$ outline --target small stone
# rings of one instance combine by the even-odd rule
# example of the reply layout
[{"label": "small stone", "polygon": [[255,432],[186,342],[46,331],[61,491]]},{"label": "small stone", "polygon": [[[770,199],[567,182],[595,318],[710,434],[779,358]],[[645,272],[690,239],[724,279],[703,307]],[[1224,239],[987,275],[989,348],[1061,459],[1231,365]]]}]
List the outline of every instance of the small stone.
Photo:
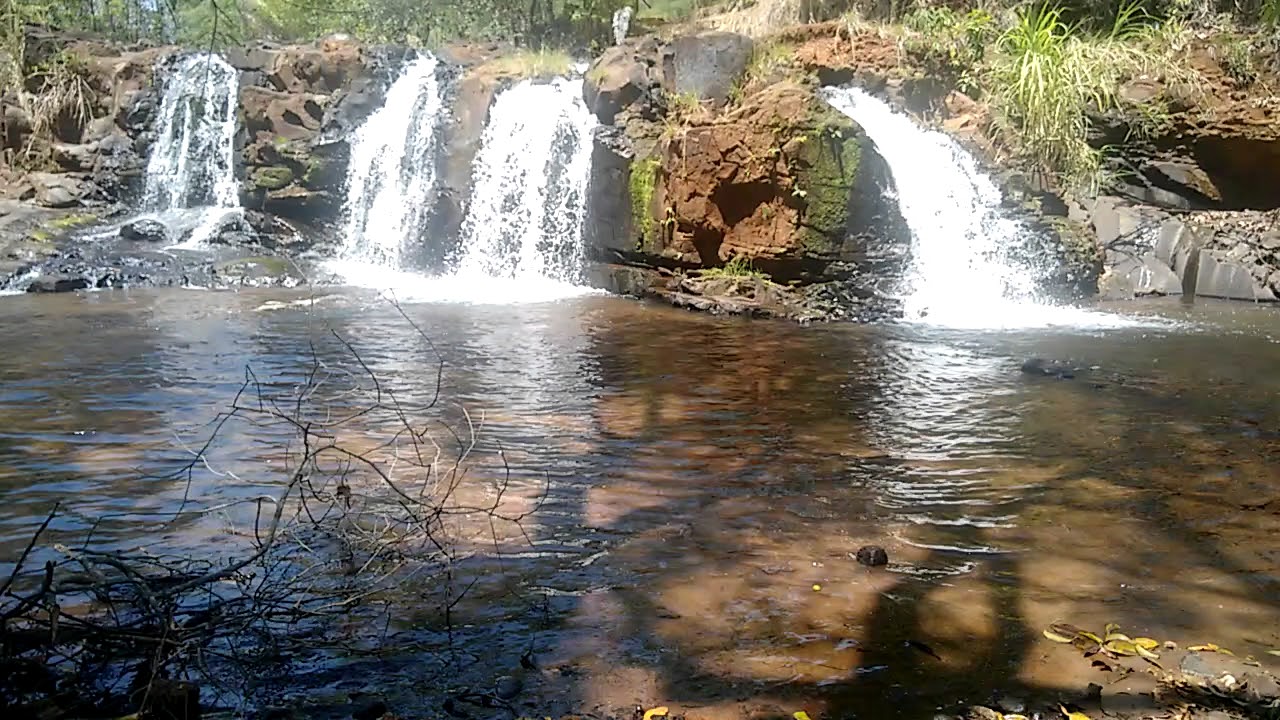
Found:
[{"label": "small stone", "polygon": [[855,559],[860,563],[867,566],[885,566],[888,562],[888,556],[886,550],[880,546],[868,545],[858,549],[855,555]]},{"label": "small stone", "polygon": [[520,678],[513,676],[502,676],[495,682],[495,696],[499,699],[505,701],[509,701],[515,698],[520,694],[524,687],[524,683]]},{"label": "small stone", "polygon": [[118,235],[125,240],[145,242],[164,242],[168,240],[169,234],[167,226],[162,222],[154,219],[145,218],[123,225],[120,230]]}]

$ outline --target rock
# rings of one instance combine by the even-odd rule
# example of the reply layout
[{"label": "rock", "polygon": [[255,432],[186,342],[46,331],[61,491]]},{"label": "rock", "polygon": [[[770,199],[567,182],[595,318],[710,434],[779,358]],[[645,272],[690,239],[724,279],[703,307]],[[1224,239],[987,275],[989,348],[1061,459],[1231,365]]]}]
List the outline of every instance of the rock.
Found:
[{"label": "rock", "polygon": [[90,288],[94,285],[88,279],[81,277],[41,277],[36,279],[27,287],[26,292],[31,293],[67,293]]},{"label": "rock", "polygon": [[254,86],[241,88],[240,99],[246,132],[256,141],[307,140],[314,138],[319,132],[324,114],[324,103],[328,102],[324,96],[287,93]]},{"label": "rock", "polygon": [[34,189],[36,203],[44,207],[53,208],[65,208],[83,205],[92,189],[87,182],[74,176],[40,172],[27,175]]},{"label": "rock", "polygon": [[880,546],[868,545],[858,549],[855,555],[856,560],[861,564],[874,567],[887,565],[888,561],[888,556],[886,550]]},{"label": "rock", "polygon": [[874,248],[892,244],[901,234],[879,230],[887,218],[897,217],[897,208],[883,201],[889,181],[886,167],[859,127],[818,98],[813,88],[782,81],[745,100],[729,119],[698,121],[664,140],[657,158],[636,157],[630,169],[630,201],[639,241],[637,251],[646,256],[700,267],[716,267],[733,257],[746,257],[777,281],[832,279],[840,274],[838,262],[855,262],[877,253]]},{"label": "rock", "polygon": [[1054,377],[1061,379],[1071,379],[1075,377],[1075,369],[1065,364],[1053,362],[1037,357],[1032,357],[1024,361],[1020,367],[1021,372],[1028,375]]},{"label": "rock", "polygon": [[632,41],[608,48],[591,66],[584,77],[584,99],[589,109],[605,124],[612,124],[620,112],[642,102],[652,102],[653,94],[660,86],[661,82],[655,70],[659,51],[656,41],[651,38],[639,41]]},{"label": "rock", "polygon": [[796,290],[773,282],[759,275],[743,276],[716,275],[707,277],[678,277],[661,286],[652,285],[642,290],[645,296],[659,299],[676,306],[716,314],[786,319],[804,323],[828,319],[824,311],[808,306],[806,295]]},{"label": "rock", "polygon": [[677,37],[671,47],[673,56],[668,84],[679,94],[688,94],[717,106],[725,104],[751,60],[754,50],[754,42],[748,37],[734,33],[717,31],[709,31]]},{"label": "rock", "polygon": [[170,239],[168,227],[162,222],[155,219],[147,218],[128,223],[121,227],[119,234],[121,239],[140,242],[161,243],[166,242]]},{"label": "rock", "polygon": [[1278,298],[1270,289],[1256,282],[1249,268],[1239,263],[1223,258],[1215,257],[1215,253],[1203,252],[1199,256],[1199,263],[1196,283],[1194,287],[1195,294],[1199,296],[1239,300],[1274,301]]},{"label": "rock", "polygon": [[622,258],[637,250],[637,238],[646,230],[656,210],[644,204],[652,199],[652,187],[655,162],[650,160],[633,167],[634,150],[629,139],[621,129],[602,124],[594,130],[591,172],[587,190],[586,216],[584,224],[584,243],[593,258],[606,261]]},{"label": "rock", "polygon": [[1147,166],[1156,179],[1162,180],[1166,187],[1170,185],[1177,187],[1178,194],[1187,199],[1188,203],[1200,207],[1208,207],[1222,201],[1221,193],[1206,172],[1191,160],[1183,159],[1179,160],[1159,160],[1151,162]]}]

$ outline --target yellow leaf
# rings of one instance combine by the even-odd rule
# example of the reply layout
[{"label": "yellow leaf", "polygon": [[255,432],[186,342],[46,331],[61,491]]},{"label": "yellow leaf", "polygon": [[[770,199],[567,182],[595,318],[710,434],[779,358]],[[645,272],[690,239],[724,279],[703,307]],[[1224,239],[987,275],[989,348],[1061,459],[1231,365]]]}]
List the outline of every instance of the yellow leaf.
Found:
[{"label": "yellow leaf", "polygon": [[794,720],[811,720],[810,716],[806,712],[802,710],[803,711],[798,711],[793,714]]},{"label": "yellow leaf", "polygon": [[1133,638],[1134,644],[1147,650],[1152,650],[1159,646],[1159,642],[1151,638],[1143,637]]},{"label": "yellow leaf", "polygon": [[1043,630],[1043,635],[1048,639],[1055,642],[1067,644],[1071,644],[1074,638],[1055,632],[1052,628]]},{"label": "yellow leaf", "polygon": [[653,720],[653,718],[662,717],[666,717],[669,712],[669,708],[666,706],[660,706],[644,711],[643,720]]},{"label": "yellow leaf", "polygon": [[1086,631],[1080,631],[1080,636],[1084,637],[1096,643],[1101,644],[1105,641],[1102,638],[1092,632]]},{"label": "yellow leaf", "polygon": [[1134,656],[1139,654],[1139,649],[1133,642],[1125,640],[1114,639],[1108,641],[1102,646],[1104,650],[1117,655]]},{"label": "yellow leaf", "polygon": [[1227,649],[1221,647],[1214,643],[1207,643],[1202,645],[1188,646],[1188,651],[1198,652],[1202,651],[1213,652],[1234,656],[1234,653]]},{"label": "yellow leaf", "polygon": [[820,584],[814,584],[812,587],[813,591],[818,592],[816,591],[821,591],[822,587]]},{"label": "yellow leaf", "polygon": [[1276,649],[1274,650],[1269,650],[1268,649],[1267,654],[1275,656],[1280,656],[1280,649]]},{"label": "yellow leaf", "polygon": [[1059,705],[1060,709],[1064,716],[1068,718],[1068,720],[1091,720],[1085,713],[1068,711],[1065,706]]}]

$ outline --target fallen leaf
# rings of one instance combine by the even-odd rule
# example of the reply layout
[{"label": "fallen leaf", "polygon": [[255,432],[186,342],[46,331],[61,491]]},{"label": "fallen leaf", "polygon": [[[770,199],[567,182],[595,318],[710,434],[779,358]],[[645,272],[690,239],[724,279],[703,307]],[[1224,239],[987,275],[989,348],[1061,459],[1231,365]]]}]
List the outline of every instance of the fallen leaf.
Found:
[{"label": "fallen leaf", "polygon": [[1103,644],[1103,649],[1108,652],[1116,655],[1131,656],[1135,656],[1139,654],[1139,648],[1131,641],[1116,639],[1112,639]]},{"label": "fallen leaf", "polygon": [[1133,638],[1134,645],[1149,650],[1153,650],[1160,645],[1159,641],[1145,637]]},{"label": "fallen leaf", "polygon": [[1065,716],[1070,720],[1091,720],[1088,716],[1081,712],[1073,711],[1069,711],[1064,705],[1059,705],[1060,709],[1064,716]]},{"label": "fallen leaf", "polygon": [[1273,650],[1269,650],[1268,649],[1267,654],[1275,656],[1280,656],[1280,649],[1275,649]]},{"label": "fallen leaf", "polygon": [[666,706],[660,706],[644,711],[643,720],[653,720],[653,718],[662,717],[666,717],[669,712],[669,708]]},{"label": "fallen leaf", "polygon": [[1051,628],[1043,630],[1043,635],[1049,640],[1060,643],[1069,644],[1073,642],[1074,638],[1056,632]]},{"label": "fallen leaf", "polygon": [[1189,646],[1187,651],[1198,652],[1202,651],[1213,652],[1234,656],[1233,652],[1214,643],[1205,643],[1207,644]]},{"label": "fallen leaf", "polygon": [[793,713],[794,720],[811,720],[810,716],[803,710]]},{"label": "fallen leaf", "polygon": [[1149,660],[1155,660],[1159,658],[1159,655],[1144,647],[1135,643],[1134,644],[1138,654],[1142,657]]}]

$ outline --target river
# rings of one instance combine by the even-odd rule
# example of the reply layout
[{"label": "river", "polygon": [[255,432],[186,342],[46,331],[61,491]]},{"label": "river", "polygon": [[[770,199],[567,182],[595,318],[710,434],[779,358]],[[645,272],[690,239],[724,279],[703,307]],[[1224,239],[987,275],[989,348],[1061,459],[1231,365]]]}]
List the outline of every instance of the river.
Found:
[{"label": "river", "polygon": [[[1280,644],[1280,316],[1270,307],[1219,303],[1135,303],[1118,309],[1145,322],[1105,329],[949,330],[912,325],[799,325],[711,317],[603,295],[525,305],[408,304],[401,314],[372,292],[239,291],[126,291],[0,298],[0,418],[0,556],[11,563],[56,500],[64,504],[45,541],[78,542],[91,530],[98,547],[217,555],[243,548],[249,505],[169,521],[179,504],[208,508],[263,494],[287,476],[287,433],[241,423],[227,426],[210,447],[207,463],[176,475],[251,375],[260,384],[282,393],[319,371],[329,380],[310,400],[341,408],[359,404],[349,380],[372,372],[405,413],[476,430],[464,492],[489,498],[510,471],[506,502],[525,514],[522,531],[498,529],[487,552],[474,552],[466,571],[487,578],[459,607],[454,639],[462,653],[443,660],[435,625],[395,653],[330,659],[292,677],[323,697],[369,686],[389,697],[428,695],[452,682],[484,682],[532,646],[547,676],[528,691],[539,716],[585,708],[661,704],[698,709],[698,717],[745,717],[823,706],[835,716],[928,710],[961,699],[980,703],[995,689],[1048,694],[1092,681],[1089,668],[1039,634],[1054,620],[1098,628],[1112,621],[1137,634],[1184,643],[1212,642],[1263,658]],[[348,441],[379,449],[396,428],[373,420],[351,428]],[[1029,375],[1019,368],[1032,355],[1068,363],[1072,377]],[[885,568],[864,568],[851,556],[866,543],[884,546],[892,562]]]}]

